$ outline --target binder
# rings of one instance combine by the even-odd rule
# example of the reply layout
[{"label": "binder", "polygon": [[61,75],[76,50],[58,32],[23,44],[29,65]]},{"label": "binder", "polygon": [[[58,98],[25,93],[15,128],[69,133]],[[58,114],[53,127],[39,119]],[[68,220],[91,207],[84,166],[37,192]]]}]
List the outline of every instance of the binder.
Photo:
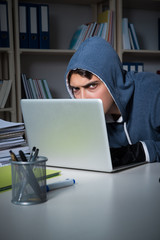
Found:
[{"label": "binder", "polygon": [[19,6],[19,32],[20,44],[20,48],[27,48],[29,47],[28,30],[28,20],[27,22],[28,16],[28,9],[27,4],[20,3]]},{"label": "binder", "polygon": [[38,5],[34,4],[29,4],[28,7],[28,24],[29,28],[28,26],[29,32],[29,48],[33,48],[35,49],[39,48],[38,33]]},{"label": "binder", "polygon": [[139,72],[143,72],[144,70],[144,64],[139,62],[137,63],[136,64],[136,71]]},{"label": "binder", "polygon": [[144,64],[140,62],[124,62],[123,65],[123,69],[127,71],[128,71],[143,72],[144,70]]},{"label": "binder", "polygon": [[42,49],[49,49],[50,45],[49,38],[49,6],[45,4],[39,4],[38,8],[38,12],[39,28],[39,48]]},{"label": "binder", "polygon": [[8,6],[7,2],[0,2],[0,47],[9,47],[9,33],[8,18]]}]

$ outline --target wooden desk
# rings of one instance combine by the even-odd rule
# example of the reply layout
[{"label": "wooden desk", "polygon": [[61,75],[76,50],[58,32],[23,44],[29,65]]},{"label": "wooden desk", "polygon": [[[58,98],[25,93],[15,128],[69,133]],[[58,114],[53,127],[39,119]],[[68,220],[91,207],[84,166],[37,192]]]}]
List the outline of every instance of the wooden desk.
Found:
[{"label": "wooden desk", "polygon": [[41,204],[29,206],[19,206],[11,203],[11,191],[0,194],[0,240],[7,240],[68,240],[136,240],[160,240],[160,185],[159,181],[160,173],[160,163],[151,163],[130,169],[121,172],[108,174],[95,172],[74,170],[62,170],[62,178],[73,177],[76,181],[76,185],[62,189],[58,189],[48,193],[48,201]]}]

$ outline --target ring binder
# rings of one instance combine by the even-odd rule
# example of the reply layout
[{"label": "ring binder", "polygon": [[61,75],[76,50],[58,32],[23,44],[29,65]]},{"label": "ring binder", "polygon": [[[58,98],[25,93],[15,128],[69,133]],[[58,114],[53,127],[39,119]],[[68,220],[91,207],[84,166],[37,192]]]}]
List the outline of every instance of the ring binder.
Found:
[{"label": "ring binder", "polygon": [[0,47],[9,47],[9,34],[8,19],[8,3],[6,2],[0,2]]},{"label": "ring binder", "polygon": [[29,48],[33,48],[37,49],[39,44],[38,43],[38,5],[33,4],[29,4],[28,7],[28,14],[29,30]]},{"label": "ring binder", "polygon": [[39,48],[42,49],[49,49],[49,9],[48,5],[42,4],[43,5],[39,5],[38,10],[39,27]]},{"label": "ring binder", "polygon": [[27,48],[29,47],[28,30],[28,9],[27,4],[20,3],[19,6],[19,30],[20,44],[20,48]]}]

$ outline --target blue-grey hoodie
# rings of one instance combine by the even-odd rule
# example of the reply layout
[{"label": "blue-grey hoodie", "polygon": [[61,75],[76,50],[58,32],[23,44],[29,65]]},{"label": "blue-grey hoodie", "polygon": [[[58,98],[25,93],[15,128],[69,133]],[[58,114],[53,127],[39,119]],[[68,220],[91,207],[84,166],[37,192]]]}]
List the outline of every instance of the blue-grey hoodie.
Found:
[{"label": "blue-grey hoodie", "polygon": [[125,146],[129,144],[133,144],[140,141],[142,142],[145,149],[145,153],[148,153],[148,157],[151,162],[156,161],[160,161],[160,75],[156,74],[143,72],[139,73],[133,72],[127,72],[123,69],[122,64],[117,54],[110,44],[100,37],[92,37],[84,41],[76,52],[72,57],[68,65],[65,77],[67,87],[69,94],[73,97],[68,85],[67,77],[70,70],[77,69],[83,69],[91,72],[103,81],[113,98],[121,113],[121,121],[115,122],[107,122],[108,135],[110,144],[110,147],[118,147]]}]

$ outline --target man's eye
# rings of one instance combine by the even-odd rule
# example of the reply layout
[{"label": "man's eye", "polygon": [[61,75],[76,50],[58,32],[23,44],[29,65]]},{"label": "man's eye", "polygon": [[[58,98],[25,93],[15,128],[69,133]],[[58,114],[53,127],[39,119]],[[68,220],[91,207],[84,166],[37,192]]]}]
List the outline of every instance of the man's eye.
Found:
[{"label": "man's eye", "polygon": [[73,86],[72,91],[73,93],[77,93],[79,90],[79,88],[74,88]]},{"label": "man's eye", "polygon": [[95,89],[97,86],[97,84],[93,83],[95,84],[90,84],[89,87],[91,89]]}]

